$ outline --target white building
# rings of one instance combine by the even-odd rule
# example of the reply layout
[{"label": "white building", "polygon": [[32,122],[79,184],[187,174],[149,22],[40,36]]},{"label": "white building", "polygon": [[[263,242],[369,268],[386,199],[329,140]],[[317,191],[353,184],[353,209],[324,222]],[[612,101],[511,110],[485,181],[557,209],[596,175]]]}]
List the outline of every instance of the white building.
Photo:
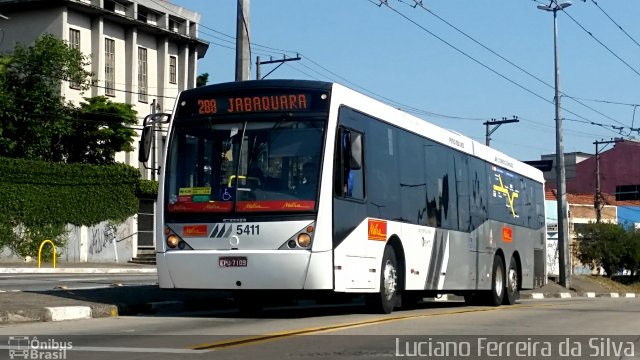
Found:
[{"label": "white building", "polygon": [[[0,48],[3,53],[12,52],[17,42],[29,44],[44,33],[50,33],[76,47],[91,58],[91,70],[94,75],[93,85],[89,91],[82,93],[73,83],[63,82],[61,93],[66,99],[77,103],[84,97],[105,95],[115,102],[132,104],[138,113],[140,121],[150,112],[154,103],[156,110],[171,111],[178,91],[195,87],[197,72],[197,60],[204,56],[208,48],[208,43],[197,38],[200,14],[161,0],[0,0],[0,12],[10,19],[0,21],[3,37]],[[116,160],[138,167],[137,154],[133,153],[119,154]],[[143,176],[148,179],[149,173],[143,171]]]},{"label": "white building", "polygon": [[[178,92],[195,86],[197,75],[197,60],[205,56],[209,44],[197,38],[200,14],[161,0],[0,0],[0,13],[9,19],[0,19],[0,53],[10,53],[14,50],[16,43],[31,44],[42,34],[49,33],[77,47],[85,54],[90,56],[91,64],[89,69],[94,75],[92,87],[84,93],[74,83],[62,82],[61,93],[66,99],[77,104],[85,97],[104,95],[114,102],[132,104],[138,114],[140,130],[144,116],[155,111],[171,112]],[[117,230],[118,238],[127,239],[125,244],[111,238],[114,250],[108,255],[101,248],[93,252],[90,245],[101,242],[102,230],[89,231],[86,227],[78,230],[77,240],[70,241],[76,249],[65,249],[67,254],[80,253],[69,261],[99,261],[126,260],[145,252],[153,255],[153,204],[141,201],[141,210],[139,216],[127,222],[122,230]],[[116,160],[139,168],[144,179],[155,179],[155,173],[146,169],[138,162],[137,152],[117,154]],[[164,139],[158,138],[156,149],[159,154]],[[160,156],[152,154],[152,164]],[[134,146],[139,144],[136,138]]]}]

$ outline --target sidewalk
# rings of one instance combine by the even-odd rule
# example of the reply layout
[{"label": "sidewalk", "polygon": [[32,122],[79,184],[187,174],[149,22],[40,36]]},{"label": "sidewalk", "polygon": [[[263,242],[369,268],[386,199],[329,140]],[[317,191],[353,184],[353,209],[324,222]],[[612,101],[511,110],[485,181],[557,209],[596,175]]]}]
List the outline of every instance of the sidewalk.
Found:
[{"label": "sidewalk", "polygon": [[114,262],[87,263],[87,262],[80,263],[70,262],[57,262],[54,269],[52,263],[42,263],[39,269],[37,262],[0,262],[0,274],[42,274],[55,273],[59,274],[70,273],[118,274],[119,273],[156,273],[156,265],[138,264],[123,262],[118,263]]}]

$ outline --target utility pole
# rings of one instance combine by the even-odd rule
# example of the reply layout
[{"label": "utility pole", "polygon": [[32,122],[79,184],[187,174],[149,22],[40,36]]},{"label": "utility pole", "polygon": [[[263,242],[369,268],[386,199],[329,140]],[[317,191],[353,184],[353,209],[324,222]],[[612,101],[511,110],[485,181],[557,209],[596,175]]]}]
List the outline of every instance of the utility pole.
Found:
[{"label": "utility pole", "polygon": [[[491,141],[490,135],[498,129],[502,124],[509,123],[519,122],[518,117],[514,115],[512,119],[508,119],[504,117],[500,120],[491,119],[491,121],[487,121],[482,124],[486,126],[486,146],[490,146],[490,139]],[[490,125],[495,125],[495,127],[494,127],[490,130]]]},{"label": "utility pole", "polygon": [[555,108],[556,140],[556,153],[557,203],[558,240],[559,260],[559,284],[566,288],[571,288],[571,268],[569,252],[568,209],[566,189],[566,180],[563,135],[561,111],[560,82],[560,78],[558,50],[557,12],[571,6],[570,0],[559,4],[557,1],[551,0],[549,6],[537,5],[538,9],[553,13],[554,56],[555,84],[555,94],[554,98]]},{"label": "utility pole", "polygon": [[250,53],[249,30],[249,0],[237,0],[237,16],[236,39],[236,54],[235,81],[242,81],[249,80],[250,72]]},{"label": "utility pole", "polygon": [[[273,72],[278,68],[284,63],[290,61],[297,61],[301,60],[301,58],[298,53],[295,58],[286,58],[286,56],[283,56],[283,59],[277,60],[273,60],[272,58],[268,61],[260,61],[260,57],[258,55],[256,58],[256,80],[261,80],[265,78]],[[262,77],[261,76],[260,66],[264,64],[271,64],[273,63],[279,63],[279,65],[277,66],[268,73]]]},{"label": "utility pole", "polygon": [[600,173],[600,160],[599,145],[610,144],[618,142],[622,140],[618,138],[607,141],[595,141],[594,144],[596,149],[595,153],[596,165],[596,189],[594,202],[594,206],[596,214],[596,223],[601,223],[602,198],[601,192]]}]

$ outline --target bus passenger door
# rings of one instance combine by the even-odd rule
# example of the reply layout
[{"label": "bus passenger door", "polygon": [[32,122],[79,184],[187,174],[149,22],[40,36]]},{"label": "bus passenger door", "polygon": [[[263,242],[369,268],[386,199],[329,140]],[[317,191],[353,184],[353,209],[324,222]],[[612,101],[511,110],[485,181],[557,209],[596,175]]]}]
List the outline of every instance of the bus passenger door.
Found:
[{"label": "bus passenger door", "polygon": [[366,206],[364,195],[363,136],[362,132],[342,126],[337,131],[336,149],[334,161],[333,208],[333,233],[334,263],[336,267],[336,273],[335,282],[337,290],[352,289],[364,289],[373,287],[366,256],[366,247],[363,242],[367,239]]},{"label": "bus passenger door", "polygon": [[[362,159],[362,134],[353,130],[344,127],[340,127],[337,134],[338,140],[334,165],[334,205],[333,210],[334,238],[334,248],[353,233],[359,225],[363,225],[366,218],[366,206],[364,200],[364,185]],[[366,248],[362,246],[349,251],[350,255],[366,256]],[[352,154],[351,143],[355,144],[357,154]]]},{"label": "bus passenger door", "polygon": [[469,158],[470,196],[470,225],[471,231],[469,235],[469,250],[474,252],[474,280],[471,287],[475,289],[482,288],[487,281],[481,274],[486,273],[486,261],[481,261],[481,254],[483,260],[486,256],[487,247],[492,241],[492,235],[488,218],[488,191],[489,185],[486,170],[486,164],[481,160],[474,158]]}]

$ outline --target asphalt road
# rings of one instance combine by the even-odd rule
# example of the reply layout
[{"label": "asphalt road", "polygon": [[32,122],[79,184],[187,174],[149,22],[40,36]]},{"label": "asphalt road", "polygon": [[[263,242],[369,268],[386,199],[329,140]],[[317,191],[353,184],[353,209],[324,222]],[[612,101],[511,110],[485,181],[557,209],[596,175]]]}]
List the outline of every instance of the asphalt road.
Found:
[{"label": "asphalt road", "polygon": [[464,358],[631,359],[640,357],[640,303],[639,299],[582,298],[539,301],[524,301],[511,307],[468,307],[461,303],[428,303],[415,310],[395,312],[389,315],[368,314],[357,304],[326,307],[303,307],[269,309],[256,318],[244,317],[232,310],[202,313],[183,313],[168,316],[121,317],[50,323],[31,323],[0,326],[0,356],[17,347],[16,342],[51,345],[49,349],[36,349],[39,353],[59,351],[62,346],[72,347],[63,353],[66,359],[149,359],[155,360],[181,358],[188,359],[387,359],[397,357]]},{"label": "asphalt road", "polygon": [[106,288],[114,286],[147,285],[152,285],[157,283],[157,275],[153,273],[149,274],[0,274],[0,291],[44,291],[64,288],[70,290],[80,290]]}]

